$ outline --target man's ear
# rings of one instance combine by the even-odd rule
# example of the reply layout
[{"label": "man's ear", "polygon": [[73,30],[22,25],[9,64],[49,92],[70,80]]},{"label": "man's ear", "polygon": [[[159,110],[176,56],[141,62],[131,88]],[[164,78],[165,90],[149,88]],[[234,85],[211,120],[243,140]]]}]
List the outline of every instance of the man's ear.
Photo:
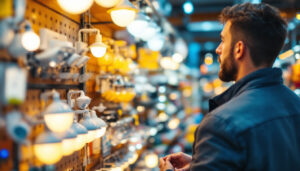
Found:
[{"label": "man's ear", "polygon": [[239,41],[235,44],[234,51],[234,55],[236,60],[241,60],[243,57],[245,53],[246,47],[244,42],[243,41]]}]

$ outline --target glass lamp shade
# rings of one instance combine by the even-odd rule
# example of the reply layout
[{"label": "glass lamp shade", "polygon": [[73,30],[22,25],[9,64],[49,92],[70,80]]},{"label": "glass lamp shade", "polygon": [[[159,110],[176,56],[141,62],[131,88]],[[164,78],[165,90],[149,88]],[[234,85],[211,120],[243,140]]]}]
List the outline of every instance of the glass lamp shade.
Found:
[{"label": "glass lamp shade", "polygon": [[77,134],[77,138],[75,143],[75,147],[76,147],[75,151],[79,150],[84,147],[85,143],[87,143],[88,130],[82,125],[76,122],[73,122],[72,126],[71,127]]},{"label": "glass lamp shade", "polygon": [[92,5],[94,1],[95,0],[58,0],[58,3],[61,8],[65,11],[72,14],[80,14],[88,10]]},{"label": "glass lamp shade", "polygon": [[87,143],[90,143],[91,142],[96,138],[98,126],[97,125],[90,117],[90,116],[85,115],[84,119],[79,122],[88,130],[87,141]]},{"label": "glass lamp shade", "polygon": [[110,13],[112,20],[115,24],[121,27],[125,27],[131,23],[135,18],[137,11],[137,9],[127,0],[121,0],[121,1],[118,5],[113,8],[109,10],[108,9],[108,13]]},{"label": "glass lamp shade", "polygon": [[90,46],[91,54],[92,52],[93,56],[98,57],[96,58],[103,57],[105,55],[107,48],[107,47],[104,43],[100,42],[96,42],[94,43]]},{"label": "glass lamp shade", "polygon": [[64,133],[63,132],[61,136],[63,140],[62,141],[62,147],[63,155],[66,156],[71,155],[76,149],[76,145],[77,135],[75,131],[71,128],[69,130]]},{"label": "glass lamp shade", "polygon": [[62,157],[63,155],[62,144],[60,139],[51,132],[47,132],[42,134],[37,138],[33,147],[34,149],[34,153],[38,160],[39,160],[45,164],[49,165],[54,164],[59,161]]},{"label": "glass lamp shade", "polygon": [[102,119],[98,118],[95,111],[91,111],[91,118],[94,119],[92,120],[96,122],[99,127],[97,130],[96,137],[96,138],[100,138],[101,137],[105,134],[107,125]]},{"label": "glass lamp shade", "polygon": [[111,13],[111,17],[113,22],[117,25],[121,27],[125,27],[131,23],[134,19],[136,15],[136,11],[128,9],[115,9],[117,10],[112,10]]},{"label": "glass lamp shade", "polygon": [[70,107],[65,103],[60,100],[59,95],[58,93],[55,93],[53,97],[53,102],[48,106],[44,112],[44,119],[47,126],[51,131],[56,132],[64,132],[68,130],[71,126],[73,121],[74,115],[74,114]]},{"label": "glass lamp shade", "polygon": [[110,8],[114,6],[119,3],[120,0],[95,0],[96,3],[101,6],[106,8]]},{"label": "glass lamp shade", "polygon": [[34,51],[38,49],[40,45],[40,39],[38,35],[31,30],[27,30],[29,31],[25,31],[22,35],[21,42],[22,42],[22,46],[28,51]]}]

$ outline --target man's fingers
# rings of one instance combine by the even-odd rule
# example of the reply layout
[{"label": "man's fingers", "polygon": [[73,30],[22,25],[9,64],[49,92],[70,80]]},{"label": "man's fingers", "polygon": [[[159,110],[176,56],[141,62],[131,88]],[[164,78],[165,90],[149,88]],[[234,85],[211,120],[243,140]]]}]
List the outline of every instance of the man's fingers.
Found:
[{"label": "man's fingers", "polygon": [[162,168],[164,166],[165,162],[163,158],[160,158],[159,163],[159,168]]}]

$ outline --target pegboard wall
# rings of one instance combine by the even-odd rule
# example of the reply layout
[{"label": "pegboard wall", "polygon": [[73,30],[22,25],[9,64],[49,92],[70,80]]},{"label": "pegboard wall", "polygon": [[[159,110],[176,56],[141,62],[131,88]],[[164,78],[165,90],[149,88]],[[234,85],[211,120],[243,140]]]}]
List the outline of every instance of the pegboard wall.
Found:
[{"label": "pegboard wall", "polygon": [[[31,22],[33,30],[38,33],[41,28],[46,28],[66,36],[69,41],[73,42],[77,41],[78,32],[81,26],[81,16],[68,14],[61,9],[55,0],[27,0],[26,5],[25,19]],[[36,78],[29,74],[28,73],[26,98],[23,104],[18,109],[29,118],[34,116],[41,115],[42,111],[44,110],[41,104],[40,96],[42,92],[53,89],[50,86],[59,84],[64,85],[68,85],[72,84],[76,86],[79,82],[69,81],[62,81],[47,79]],[[19,165],[15,159],[19,154],[15,152],[16,148],[11,139],[6,135],[5,130],[1,130],[0,135],[0,143],[1,147],[6,147],[9,151],[10,157],[4,161],[0,161],[0,171],[6,171],[13,170],[14,167],[21,171],[29,170],[30,166],[42,166],[32,154],[30,156],[29,152],[32,152],[32,144],[20,147],[20,153],[23,153],[19,159]],[[84,165],[84,157],[85,149],[73,153],[72,155],[63,157],[55,166],[57,171],[61,170],[64,171],[69,170],[76,171],[87,170],[91,170],[101,163],[100,144],[100,139],[98,143],[99,148],[89,145],[85,148],[89,149],[88,159]],[[94,91],[94,86],[93,75],[89,82],[83,83],[82,89],[84,89],[92,99],[91,105],[99,105],[100,96],[96,95]],[[83,72],[95,74],[100,74],[97,60],[89,54],[87,54],[90,58]],[[33,142],[38,135],[44,131],[44,124],[37,124],[31,127],[31,134],[28,139]],[[104,39],[107,38],[111,38],[113,31],[109,26],[99,24],[94,27],[100,29]],[[67,94],[68,90],[81,88],[72,87],[66,88],[68,86],[62,86],[55,91],[58,91],[62,100],[67,99]],[[0,59],[9,58],[9,54],[4,50],[0,50]],[[38,88],[39,84],[45,86],[46,84],[46,88]],[[8,111],[0,111],[0,112],[4,113]],[[72,72],[80,72],[78,71],[69,71]],[[88,87],[85,90],[84,87]],[[34,85],[33,87],[29,85]]]}]

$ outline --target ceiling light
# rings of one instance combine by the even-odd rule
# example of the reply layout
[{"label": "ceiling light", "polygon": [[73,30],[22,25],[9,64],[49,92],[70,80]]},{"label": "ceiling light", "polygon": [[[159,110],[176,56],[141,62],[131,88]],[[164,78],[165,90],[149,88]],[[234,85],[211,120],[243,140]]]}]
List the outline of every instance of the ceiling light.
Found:
[{"label": "ceiling light", "polygon": [[96,3],[101,6],[106,8],[110,8],[114,6],[118,3],[119,3],[120,0],[95,0]]},{"label": "ceiling light", "polygon": [[80,14],[88,10],[92,5],[94,0],[58,0],[58,3],[61,8],[65,11],[72,14]]},{"label": "ceiling light", "polygon": [[134,7],[132,3],[131,3],[127,0],[121,0],[119,4],[113,8],[109,10],[108,9],[108,13],[110,13],[112,20],[115,24],[121,27],[125,27],[131,23],[134,19],[138,10]]},{"label": "ceiling light", "polygon": [[44,99],[45,100],[47,96],[53,96],[53,102],[48,106],[44,112],[44,119],[47,126],[51,131],[56,132],[64,132],[70,128],[72,124],[73,120],[74,114],[70,107],[65,103],[60,100],[58,92],[54,91],[50,92],[46,92],[42,94],[41,95],[42,99]]},{"label": "ceiling light", "polygon": [[49,165],[53,164],[57,162],[61,159],[63,155],[62,148],[62,144],[60,139],[51,132],[49,131],[47,132],[42,134],[38,136],[33,147],[34,149],[34,153],[38,160],[39,160],[45,164]]}]

